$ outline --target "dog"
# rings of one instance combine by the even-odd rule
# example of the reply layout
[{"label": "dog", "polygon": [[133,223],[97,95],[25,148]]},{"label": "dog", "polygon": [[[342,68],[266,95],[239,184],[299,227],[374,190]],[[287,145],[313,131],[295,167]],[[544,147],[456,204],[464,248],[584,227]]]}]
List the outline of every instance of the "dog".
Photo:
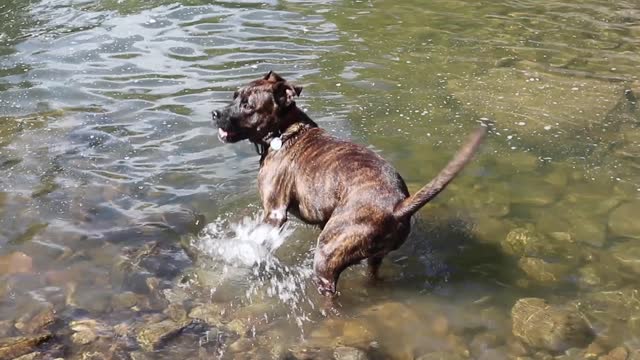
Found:
[{"label": "dog", "polygon": [[415,213],[444,189],[471,159],[487,133],[487,125],[479,127],[440,173],[430,182],[411,196],[404,181],[394,168],[379,155],[363,146],[332,136],[322,129],[296,105],[295,99],[301,95],[302,87],[290,83],[273,71],[234,92],[232,102],[227,106],[212,112],[213,120],[218,129],[218,137],[224,144],[248,140],[254,144],[260,157],[258,180],[259,191],[264,210],[264,222],[280,228],[287,220],[288,214],[293,214],[305,223],[319,226],[322,230],[318,238],[314,258],[314,280],[320,293],[331,298],[337,294],[337,284],[340,274],[348,267],[366,259],[368,263],[368,274],[372,280],[378,279],[378,271],[385,255],[401,246],[410,233],[410,219]]}]

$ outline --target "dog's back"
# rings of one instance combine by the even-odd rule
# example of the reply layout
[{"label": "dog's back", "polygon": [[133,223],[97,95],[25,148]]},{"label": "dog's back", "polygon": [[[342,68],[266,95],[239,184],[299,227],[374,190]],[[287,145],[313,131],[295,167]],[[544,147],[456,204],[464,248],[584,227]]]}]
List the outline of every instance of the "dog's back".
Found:
[{"label": "dog's back", "polygon": [[280,181],[279,191],[287,191],[281,187],[287,183],[291,188],[293,206],[290,210],[304,221],[315,224],[323,224],[337,211],[348,206],[374,206],[391,214],[397,204],[408,197],[408,190],[402,178],[390,164],[373,151],[363,146],[339,139],[328,134],[320,128],[306,130],[286,151],[273,152],[266,157],[262,169],[273,173],[272,178],[285,177],[290,181]]}]

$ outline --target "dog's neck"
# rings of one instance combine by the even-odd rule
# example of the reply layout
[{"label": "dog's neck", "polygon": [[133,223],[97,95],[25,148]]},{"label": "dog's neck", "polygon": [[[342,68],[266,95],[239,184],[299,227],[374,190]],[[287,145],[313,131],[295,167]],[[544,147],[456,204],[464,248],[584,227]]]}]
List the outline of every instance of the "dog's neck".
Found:
[{"label": "dog's neck", "polygon": [[282,146],[288,146],[295,141],[298,136],[309,129],[318,127],[318,125],[305,113],[294,104],[279,117],[280,128],[275,131],[268,133],[264,138],[254,142],[257,153],[261,156],[260,160],[260,164],[262,164],[265,158],[270,151],[275,151],[271,148],[271,144],[274,139],[278,138]]}]

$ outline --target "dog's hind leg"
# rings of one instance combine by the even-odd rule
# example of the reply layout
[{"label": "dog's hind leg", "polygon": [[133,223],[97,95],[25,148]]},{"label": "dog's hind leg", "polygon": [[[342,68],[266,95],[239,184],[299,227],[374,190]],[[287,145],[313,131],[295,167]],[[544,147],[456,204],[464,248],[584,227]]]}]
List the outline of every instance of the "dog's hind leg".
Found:
[{"label": "dog's hind leg", "polygon": [[368,251],[370,239],[368,235],[358,232],[350,234],[340,234],[336,236],[331,236],[326,227],[320,235],[314,258],[314,276],[316,284],[320,293],[325,296],[335,296],[337,292],[337,283],[341,273],[348,267],[357,263],[368,257]]},{"label": "dog's hind leg", "polygon": [[385,255],[377,255],[370,257],[367,259],[368,267],[368,272],[369,280],[373,282],[376,282],[380,280],[379,273],[379,269],[382,263],[384,256]]}]

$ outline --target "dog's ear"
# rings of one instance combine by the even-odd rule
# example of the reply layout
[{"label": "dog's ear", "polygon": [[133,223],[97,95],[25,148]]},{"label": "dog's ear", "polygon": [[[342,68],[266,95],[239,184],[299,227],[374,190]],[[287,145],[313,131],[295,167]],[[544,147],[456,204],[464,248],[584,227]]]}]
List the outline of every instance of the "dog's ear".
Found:
[{"label": "dog's ear", "polygon": [[263,78],[263,80],[273,83],[281,82],[286,80],[276,73],[272,71],[269,71]]},{"label": "dog's ear", "polygon": [[276,100],[280,106],[288,107],[295,102],[295,98],[301,94],[303,88],[300,86],[296,86],[283,82],[279,84],[274,92],[276,95]]}]

